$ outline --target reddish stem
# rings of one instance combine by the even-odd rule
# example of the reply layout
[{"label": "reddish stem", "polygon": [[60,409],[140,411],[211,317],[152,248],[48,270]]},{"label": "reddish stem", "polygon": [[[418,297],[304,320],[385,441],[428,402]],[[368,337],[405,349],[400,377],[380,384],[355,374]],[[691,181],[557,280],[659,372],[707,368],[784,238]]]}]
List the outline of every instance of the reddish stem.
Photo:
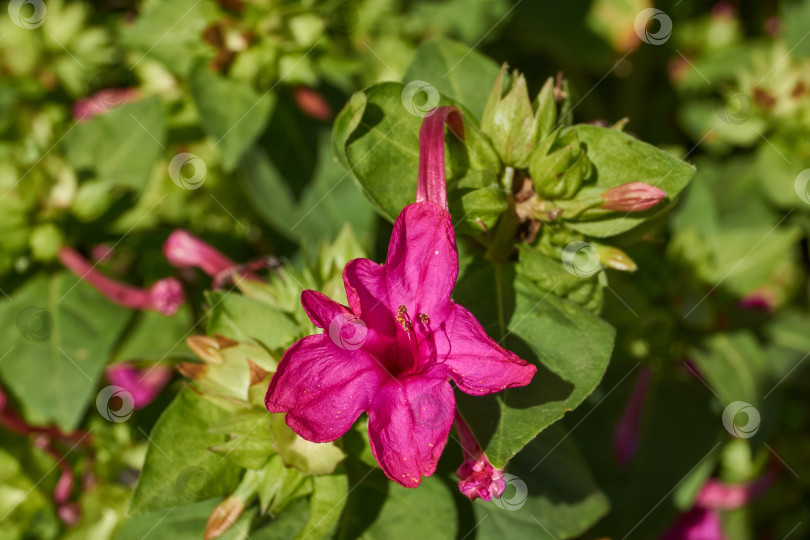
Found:
[{"label": "reddish stem", "polygon": [[453,106],[444,106],[436,109],[427,115],[422,122],[419,138],[419,166],[416,202],[423,202],[428,201],[438,203],[446,210],[448,209],[445,166],[445,124],[457,136],[464,141],[465,136],[463,118],[459,109]]}]

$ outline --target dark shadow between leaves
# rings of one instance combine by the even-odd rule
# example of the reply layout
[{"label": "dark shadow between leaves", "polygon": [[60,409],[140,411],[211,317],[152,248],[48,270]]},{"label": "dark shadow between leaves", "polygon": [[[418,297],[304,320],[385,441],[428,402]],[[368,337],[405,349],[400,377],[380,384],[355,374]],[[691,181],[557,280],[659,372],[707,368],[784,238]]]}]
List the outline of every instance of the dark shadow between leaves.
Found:
[{"label": "dark shadow between leaves", "polygon": [[486,396],[469,396],[458,391],[456,393],[457,401],[465,416],[470,415],[476,417],[476,435],[482,447],[487,448],[497,429],[500,421],[501,407],[499,400],[508,407],[514,409],[527,409],[557,402],[564,402],[573,394],[575,387],[572,383],[564,379],[541,363],[528,345],[520,338],[511,334],[506,341],[506,348],[514,352],[527,361],[537,366],[537,371],[530,384],[524,387],[511,388],[497,394]]}]

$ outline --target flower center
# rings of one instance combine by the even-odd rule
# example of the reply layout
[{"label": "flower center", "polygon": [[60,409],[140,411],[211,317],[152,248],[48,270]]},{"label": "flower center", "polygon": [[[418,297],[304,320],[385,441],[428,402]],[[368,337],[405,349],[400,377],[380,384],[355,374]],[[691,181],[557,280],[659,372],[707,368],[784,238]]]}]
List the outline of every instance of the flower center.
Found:
[{"label": "flower center", "polygon": [[[415,324],[412,320],[405,305],[400,305],[397,310],[396,320],[397,324],[401,327],[407,338],[407,353],[403,354],[399,354],[395,376],[401,377],[417,373],[421,370],[422,366],[421,358],[426,353],[423,349],[420,353],[420,344],[423,348],[429,345],[429,329],[430,319],[428,315],[424,313],[417,314]],[[420,329],[422,334],[420,339]]]}]

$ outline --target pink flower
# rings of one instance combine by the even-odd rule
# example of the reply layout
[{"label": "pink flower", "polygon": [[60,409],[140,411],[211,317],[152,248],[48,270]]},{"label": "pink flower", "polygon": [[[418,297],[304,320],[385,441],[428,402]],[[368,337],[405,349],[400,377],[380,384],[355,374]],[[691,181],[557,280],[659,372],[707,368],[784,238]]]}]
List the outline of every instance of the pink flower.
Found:
[{"label": "pink flower", "polygon": [[626,466],[635,454],[640,442],[642,415],[651,377],[651,370],[646,366],[641,368],[627,404],[615,428],[613,438],[613,447],[616,458],[620,466]]},{"label": "pink flower", "polygon": [[655,206],[666,197],[666,192],[659,188],[643,182],[629,182],[609,189],[602,193],[602,198],[604,201],[601,207],[603,209],[622,212],[639,212],[644,211]]},{"label": "pink flower", "polygon": [[734,510],[747,504],[766,491],[776,478],[776,470],[770,470],[758,479],[748,483],[727,484],[713,478],[708,479],[698,493],[693,508],[680,516],[670,529],[663,535],[662,540],[727,540],[720,517],[720,510]]},{"label": "pink flower", "polygon": [[84,122],[108,110],[114,109],[123,104],[135,100],[139,94],[136,88],[108,88],[103,89],[88,97],[78,100],[73,107],[73,118],[78,122]]},{"label": "pink flower", "polygon": [[488,502],[493,498],[500,498],[506,486],[504,478],[504,470],[496,468],[488,461],[469,428],[460,415],[456,411],[455,425],[465,460],[457,470],[456,475],[459,480],[458,486],[460,492],[473,501],[478,497]]},{"label": "pink flower", "polygon": [[154,310],[166,315],[173,315],[185,301],[181,283],[176,278],[167,278],[157,281],[148,289],[143,289],[118,282],[102,274],[80,254],[69,246],[63,246],[59,252],[59,259],[62,264],[82,280],[88,283],[110,300],[120,305],[139,310]]},{"label": "pink flower", "polygon": [[158,364],[154,365],[147,369],[140,370],[125,361],[108,367],[106,373],[108,380],[114,385],[124,388],[132,395],[135,409],[140,409],[152,402],[171,378],[173,372],[169,367]]},{"label": "pink flower", "polygon": [[184,268],[197,267],[214,279],[214,289],[218,288],[232,273],[238,272],[249,280],[261,280],[257,275],[241,268],[236,263],[200,238],[183,229],[176,229],[169,236],[163,246],[163,252],[169,263],[178,268]]},{"label": "pink flower", "polygon": [[696,506],[689,511],[681,515],[673,526],[662,536],[661,540],[727,540],[722,527],[719,512],[712,510]]},{"label": "pink flower", "polygon": [[776,478],[776,470],[770,470],[755,481],[731,484],[722,482],[714,478],[710,478],[703,486],[696,497],[696,504],[702,507],[720,510],[733,510],[741,507],[753,500],[766,491]]},{"label": "pink flower", "polygon": [[451,378],[461,391],[478,396],[529,383],[537,369],[493,341],[471,313],[450,299],[458,272],[458,256],[447,202],[444,166],[444,126],[446,122],[457,135],[463,136],[462,114],[453,107],[441,107],[425,118],[420,133],[420,163],[416,203],[405,207],[395,222],[385,265],[379,265],[367,259],[355,259],[346,265],[343,276],[349,306],[344,306],[315,291],[304,290],[301,302],[311,321],[325,332],[303,338],[288,349],[271,381],[265,401],[269,412],[286,413],[286,423],[305,439],[316,442],[332,442],[348,431],[362,412],[369,413],[369,437],[373,454],[388,477],[406,487],[418,487],[422,476],[433,475],[454,419],[455,405]]}]

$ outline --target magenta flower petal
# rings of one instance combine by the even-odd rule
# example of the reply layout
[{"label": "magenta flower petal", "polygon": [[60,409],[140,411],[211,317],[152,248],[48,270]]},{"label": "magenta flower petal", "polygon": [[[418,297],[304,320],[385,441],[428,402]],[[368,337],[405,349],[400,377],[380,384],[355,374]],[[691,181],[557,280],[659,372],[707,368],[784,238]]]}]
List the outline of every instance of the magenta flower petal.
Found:
[{"label": "magenta flower petal", "polygon": [[424,313],[444,318],[458,273],[458,256],[450,214],[437,204],[427,202],[407,206],[396,220],[392,234],[385,265],[386,285],[390,307],[396,308],[400,305],[405,305],[410,313]]},{"label": "magenta flower petal", "polygon": [[304,290],[301,296],[301,303],[307,315],[316,326],[323,329],[328,329],[332,323],[338,317],[344,314],[349,314],[351,317],[351,310],[336,302],[319,292],[311,290]]},{"label": "magenta flower petal", "polygon": [[421,476],[429,476],[433,474],[444,447],[453,422],[455,407],[455,401],[452,388],[445,380],[415,377],[399,381],[389,381],[379,392],[369,416],[369,436],[373,454],[389,478],[407,487],[417,487],[421,481]]},{"label": "magenta flower petal", "polygon": [[510,387],[528,385],[535,372],[534,366],[529,366],[515,354],[502,348],[491,338],[487,335],[483,327],[471,313],[460,305],[453,303],[444,326],[445,330],[436,333],[435,338],[437,349],[445,367],[449,370],[449,375],[462,391],[471,395],[484,395],[500,391]]},{"label": "magenta flower petal", "polygon": [[315,442],[332,442],[347,432],[362,412],[369,409],[378,390],[387,376],[376,361],[362,349],[344,349],[333,342],[328,334],[305,337],[286,351],[277,371],[271,380],[265,403],[269,412],[287,412],[286,424],[305,439]]}]

